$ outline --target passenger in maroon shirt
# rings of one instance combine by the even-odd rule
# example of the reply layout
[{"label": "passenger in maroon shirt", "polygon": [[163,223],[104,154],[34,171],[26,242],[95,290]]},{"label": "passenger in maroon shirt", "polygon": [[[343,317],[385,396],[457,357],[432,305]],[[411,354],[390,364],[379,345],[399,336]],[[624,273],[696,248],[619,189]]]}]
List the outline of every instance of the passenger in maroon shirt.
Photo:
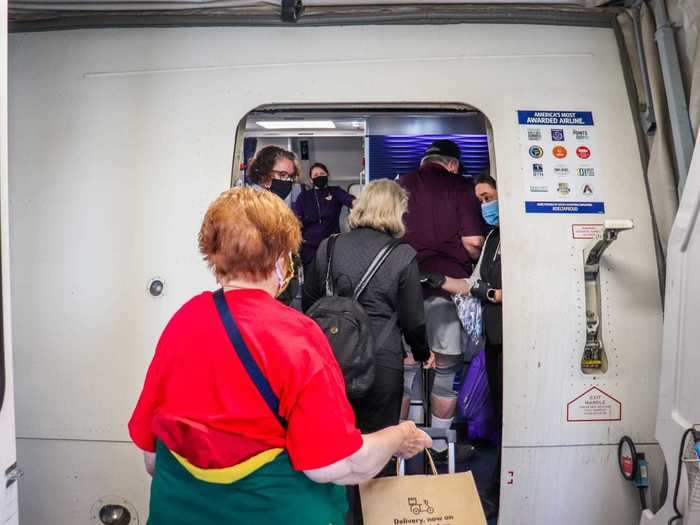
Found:
[{"label": "passenger in maroon shirt", "polygon": [[[460,175],[459,146],[450,140],[438,140],[427,149],[418,171],[399,178],[399,182],[409,193],[408,213],[405,218],[407,232],[404,239],[417,251],[417,261],[421,272],[437,274],[460,279],[470,276],[474,264],[478,259],[484,239],[485,226],[482,220],[480,206],[470,182]],[[458,394],[453,389],[454,378],[463,366],[463,329],[448,293],[442,290],[427,288],[424,302],[428,342],[436,358],[435,363],[436,375],[431,394],[432,424],[433,428],[449,428],[452,422]],[[406,368],[404,406],[408,407],[408,401],[418,366],[411,365]],[[437,440],[433,447],[437,453],[445,452],[446,444]]]},{"label": "passenger in maroon shirt", "polygon": [[[484,224],[481,216],[480,205],[474,194],[473,185],[466,179],[458,175],[459,167],[459,148],[454,142],[447,140],[438,140],[428,149],[418,171],[400,177],[399,182],[409,193],[408,213],[405,218],[407,230],[405,238],[418,253],[418,261],[421,271],[459,278],[469,277],[473,264],[478,260],[484,237]],[[427,289],[429,294],[439,293],[438,290]]]}]

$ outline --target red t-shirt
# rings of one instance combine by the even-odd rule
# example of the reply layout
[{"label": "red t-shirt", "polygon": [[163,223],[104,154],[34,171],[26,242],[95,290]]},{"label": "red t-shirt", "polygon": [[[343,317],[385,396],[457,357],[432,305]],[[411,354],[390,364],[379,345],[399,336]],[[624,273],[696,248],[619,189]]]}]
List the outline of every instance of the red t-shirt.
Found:
[{"label": "red t-shirt", "polygon": [[362,436],[355,426],[354,414],[346,397],[343,377],[326,338],[315,322],[296,311],[283,305],[263,290],[230,290],[225,297],[248,348],[280,401],[280,414],[289,422],[286,433],[263,399],[238,358],[219,319],[211,291],[192,298],[171,319],[160,338],[139,400],[129,423],[129,432],[134,443],[143,450],[154,451],[156,438],[200,468],[211,468],[231,466],[269,448],[285,448],[296,471],[324,467],[351,455],[362,446]]}]

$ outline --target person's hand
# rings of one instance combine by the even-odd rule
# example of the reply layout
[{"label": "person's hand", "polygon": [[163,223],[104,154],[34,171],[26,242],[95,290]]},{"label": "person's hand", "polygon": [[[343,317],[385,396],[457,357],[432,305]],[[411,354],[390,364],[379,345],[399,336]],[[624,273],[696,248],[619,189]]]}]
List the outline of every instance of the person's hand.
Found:
[{"label": "person's hand", "polygon": [[453,295],[460,295],[464,296],[469,295],[470,291],[471,285],[469,281],[461,278],[446,277],[442,289]]},{"label": "person's hand", "polygon": [[404,438],[402,443],[396,453],[397,456],[402,459],[409,459],[427,448],[432,446],[432,439],[423,431],[416,427],[415,423],[412,421],[404,421],[398,425],[404,433]]},{"label": "person's hand", "polygon": [[445,281],[445,276],[438,274],[423,272],[420,276],[420,280],[421,284],[429,288],[436,289],[440,289],[443,285]]},{"label": "person's hand", "polygon": [[501,304],[502,302],[502,291],[501,289],[497,289],[493,292],[495,292],[493,303],[496,304]]},{"label": "person's hand", "polygon": [[409,352],[404,358],[403,362],[404,366],[410,366],[415,364],[416,362],[412,354]]},{"label": "person's hand", "polygon": [[478,298],[482,301],[490,301],[488,294],[491,287],[489,283],[485,281],[481,280],[477,280],[473,284],[470,290],[470,294],[474,297]]},{"label": "person's hand", "polygon": [[431,369],[435,367],[435,356],[434,352],[431,351],[428,360],[426,360],[423,364],[423,368],[426,369]]}]

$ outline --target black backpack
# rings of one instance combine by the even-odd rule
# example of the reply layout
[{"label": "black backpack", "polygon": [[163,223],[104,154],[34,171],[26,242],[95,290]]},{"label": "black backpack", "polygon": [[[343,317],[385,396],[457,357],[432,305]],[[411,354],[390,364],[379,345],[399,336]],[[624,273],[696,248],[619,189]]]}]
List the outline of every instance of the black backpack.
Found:
[{"label": "black backpack", "polygon": [[347,396],[350,400],[362,397],[374,383],[375,367],[374,353],[376,349],[380,348],[393,329],[397,319],[396,312],[388,321],[377,338],[373,337],[369,317],[359,302],[359,298],[371,280],[395,247],[402,243],[398,240],[392,240],[381,249],[372,261],[353,292],[352,297],[335,296],[332,273],[332,264],[334,247],[338,234],[330,237],[327,246],[327,255],[328,265],[325,282],[326,295],[313,304],[307,313],[321,328],[327,337],[344,376]]}]

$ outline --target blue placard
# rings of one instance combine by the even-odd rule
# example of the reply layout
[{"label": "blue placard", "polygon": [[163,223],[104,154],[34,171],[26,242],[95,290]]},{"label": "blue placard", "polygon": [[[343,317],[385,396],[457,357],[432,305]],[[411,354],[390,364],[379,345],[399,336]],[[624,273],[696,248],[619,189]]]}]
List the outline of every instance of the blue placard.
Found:
[{"label": "blue placard", "polygon": [[593,126],[593,121],[592,112],[550,111],[518,111],[518,123],[521,125],[554,125],[565,126],[569,125],[580,126]]},{"label": "blue placard", "polygon": [[525,201],[525,207],[526,213],[583,213],[600,214],[605,213],[604,202],[561,202]]}]

